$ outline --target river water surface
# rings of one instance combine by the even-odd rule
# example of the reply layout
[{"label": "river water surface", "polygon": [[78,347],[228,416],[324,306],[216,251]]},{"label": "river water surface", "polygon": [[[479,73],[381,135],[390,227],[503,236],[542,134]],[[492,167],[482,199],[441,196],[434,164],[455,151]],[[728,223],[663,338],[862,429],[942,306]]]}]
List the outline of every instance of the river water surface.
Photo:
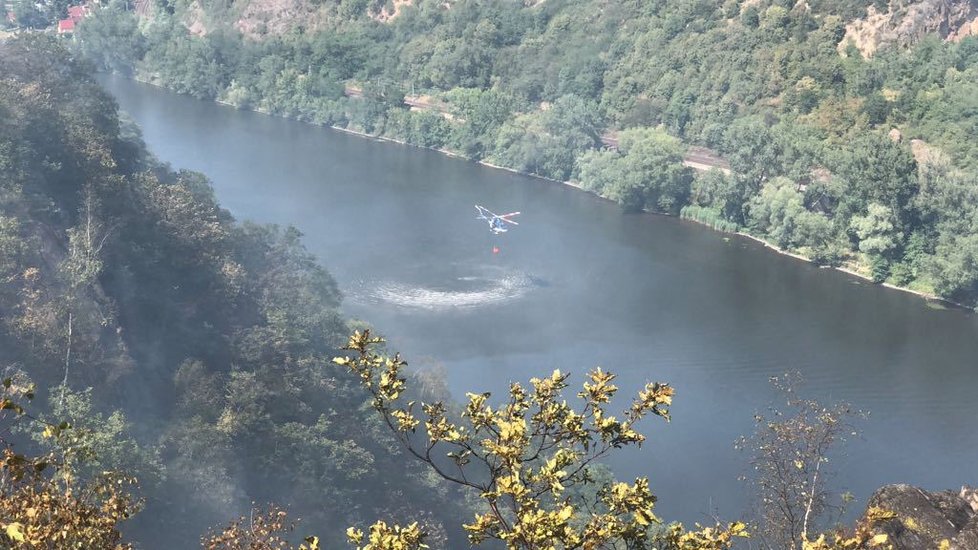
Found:
[{"label": "river water surface", "polygon": [[[746,508],[746,491],[737,478],[746,472],[746,457],[732,448],[735,438],[752,430],[753,415],[772,401],[768,378],[790,370],[804,373],[808,394],[827,401],[845,401],[871,414],[835,465],[840,471],[832,486],[854,493],[860,510],[873,490],[886,483],[905,482],[937,490],[978,483],[978,320],[966,311],[932,309],[921,299],[772,253],[755,243],[673,218],[648,215],[624,215],[616,205],[564,186],[496,170],[430,151],[366,139],[323,128],[198,101],[122,79],[107,77],[104,84],[142,128],[149,149],[174,167],[199,170],[212,179],[219,201],[238,218],[296,226],[305,234],[304,241],[339,281],[346,314],[369,321],[416,367],[440,370],[456,397],[467,391],[504,391],[510,382],[548,373],[555,368],[573,372],[578,385],[585,370],[600,365],[619,374],[618,385],[631,394],[649,380],[667,381],[677,388],[672,423],[646,421],[647,444],[640,450],[621,453],[609,462],[621,478],[647,475],[661,502],[657,509],[664,518],[703,522],[714,511],[733,520]],[[520,225],[504,235],[491,236],[485,223],[475,220],[474,203],[498,211],[521,211]]]}]

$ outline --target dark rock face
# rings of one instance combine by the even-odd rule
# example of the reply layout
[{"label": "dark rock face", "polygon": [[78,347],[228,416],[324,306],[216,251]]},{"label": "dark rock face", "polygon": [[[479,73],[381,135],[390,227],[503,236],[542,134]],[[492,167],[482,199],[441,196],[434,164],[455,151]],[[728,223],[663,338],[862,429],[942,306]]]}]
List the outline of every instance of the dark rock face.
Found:
[{"label": "dark rock face", "polygon": [[873,532],[887,534],[894,550],[936,550],[943,548],[950,550],[978,550],[978,491],[964,487],[960,492],[948,491],[930,492],[908,485],[888,485],[878,490],[869,500],[868,506],[882,509],[896,514],[896,518],[879,522],[874,527]]}]

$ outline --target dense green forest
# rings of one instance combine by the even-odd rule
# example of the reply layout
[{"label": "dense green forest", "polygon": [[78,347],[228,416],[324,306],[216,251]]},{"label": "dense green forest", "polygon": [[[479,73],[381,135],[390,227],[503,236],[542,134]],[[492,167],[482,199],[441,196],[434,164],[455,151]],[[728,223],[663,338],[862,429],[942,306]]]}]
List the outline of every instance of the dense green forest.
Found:
[{"label": "dense green forest", "polygon": [[[886,10],[882,1],[654,1],[550,0],[534,3],[424,0],[385,3],[359,0],[293,2],[287,10],[265,0],[212,1],[155,0],[137,17],[124,2],[112,3],[80,24],[78,49],[98,64],[191,95],[290,117],[385,136],[559,180],[571,180],[628,208],[678,214],[724,229],[745,231],[826,265],[845,265],[880,280],[973,304],[978,293],[978,145],[978,38],[945,41],[926,34],[901,47],[882,47],[868,58],[846,41],[846,26],[872,8]],[[731,170],[695,174],[680,163],[689,144],[711,147],[729,160]],[[617,149],[603,147],[602,136],[617,137]],[[405,93],[421,104],[421,109],[404,106]],[[975,12],[977,3],[958,0],[959,8]]]},{"label": "dense green forest", "polygon": [[[477,532],[501,541],[520,525],[500,529],[472,497],[408,456],[410,445],[432,438],[462,446],[451,460],[468,460],[469,435],[432,404],[446,399],[436,383],[403,385],[398,371],[327,368],[357,323],[343,318],[336,283],[303,247],[296,230],[237,222],[218,205],[204,175],[173,170],[155,160],[92,77],[90,61],[202,97],[451,150],[554,179],[571,179],[632,209],[680,214],[726,229],[745,230],[825,263],[867,267],[874,277],[973,301],[978,279],[974,145],[975,39],[946,44],[931,36],[907,50],[884,50],[865,60],[853,48],[838,54],[843,22],[863,12],[865,4],[812,3],[810,11],[765,4],[611,3],[589,12],[590,2],[548,2],[528,7],[501,3],[401,6],[398,17],[382,22],[373,16],[385,6],[347,1],[315,5],[309,29],[235,29],[229,22],[243,20],[247,5],[155,5],[140,19],[122,5],[109,5],[84,21],[72,54],[52,38],[29,34],[0,45],[0,422],[21,411],[7,396],[36,393],[30,413],[49,425],[40,436],[2,424],[2,445],[40,455],[60,447],[80,481],[117,469],[140,480],[133,500],[116,501],[126,538],[174,548],[195,547],[203,533],[240,513],[243,519],[203,542],[232,538],[278,521],[277,511],[252,516],[252,503],[280,502],[328,547],[340,547],[347,526],[366,527],[379,518],[404,526],[420,521],[433,548],[466,546],[461,524],[487,517]],[[510,406],[488,410],[482,395],[467,395],[475,427],[496,415],[509,423],[539,403],[540,430],[564,430],[578,446],[641,442],[627,418],[598,415],[586,444],[568,404],[558,399],[568,375],[532,380],[532,394],[513,386]],[[539,465],[488,460],[500,476],[480,496],[490,502],[507,493],[519,501],[524,481],[542,491],[525,508],[545,540],[558,524],[569,541],[589,527],[557,505],[538,506],[540,494],[563,499],[560,455]],[[654,499],[646,479],[602,493],[604,537],[644,540]],[[678,549],[724,548],[747,532],[736,522],[723,531],[666,529]],[[722,151],[732,170],[697,174],[681,162],[691,142]],[[486,457],[507,455],[531,440],[513,426],[482,442]],[[667,417],[672,391],[658,384],[639,393],[638,411]],[[423,414],[437,422],[413,439],[411,408],[383,408],[395,400],[429,402]],[[604,403],[614,377],[597,369],[585,379],[584,394]],[[771,464],[806,474],[822,462],[783,454]],[[362,365],[391,365],[367,351],[375,342],[360,346]],[[848,547],[870,544],[876,535],[860,527]],[[5,523],[0,542],[18,540],[20,524]],[[19,471],[18,455],[3,454],[4,475]],[[413,111],[402,104],[407,93],[432,107]],[[4,523],[19,502],[0,498]],[[814,433],[796,425],[787,436]],[[601,144],[611,134],[617,147]]]},{"label": "dense green forest", "polygon": [[[68,421],[87,461],[77,469],[80,476],[117,469],[138,477],[145,510],[123,526],[129,540],[152,541],[157,548],[193,548],[207,530],[251,509],[252,502],[288,504],[290,513],[322,534],[324,546],[337,547],[346,527],[382,518],[407,523],[421,520],[437,545],[464,541],[460,526],[468,511],[462,495],[409,460],[369,405],[371,401],[354,376],[327,366],[351,329],[339,310],[341,297],[331,276],[303,249],[297,230],[237,222],[217,205],[208,182],[201,174],[171,171],[146,152],[137,133],[120,119],[114,102],[95,82],[90,68],[47,37],[29,35],[0,44],[0,368],[14,387],[27,387],[29,378],[39,389],[31,409],[36,418]],[[3,444],[43,452],[60,440],[9,434],[4,421]],[[15,466],[5,454],[4,477]],[[0,413],[13,408],[4,393]],[[422,387],[421,397],[440,398]]]}]

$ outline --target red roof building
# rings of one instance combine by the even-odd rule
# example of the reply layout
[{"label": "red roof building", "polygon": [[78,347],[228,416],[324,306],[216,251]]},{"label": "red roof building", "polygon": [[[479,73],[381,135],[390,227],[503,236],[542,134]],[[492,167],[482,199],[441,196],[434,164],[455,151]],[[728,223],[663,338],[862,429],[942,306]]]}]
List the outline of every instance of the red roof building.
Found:
[{"label": "red roof building", "polygon": [[68,14],[68,18],[59,21],[57,30],[58,34],[72,33],[77,23],[89,14],[89,9],[87,5],[75,5],[67,7]]},{"label": "red roof building", "polygon": [[68,14],[68,18],[76,22],[84,17],[88,14],[88,10],[87,6],[81,5],[71,6],[67,7]]}]

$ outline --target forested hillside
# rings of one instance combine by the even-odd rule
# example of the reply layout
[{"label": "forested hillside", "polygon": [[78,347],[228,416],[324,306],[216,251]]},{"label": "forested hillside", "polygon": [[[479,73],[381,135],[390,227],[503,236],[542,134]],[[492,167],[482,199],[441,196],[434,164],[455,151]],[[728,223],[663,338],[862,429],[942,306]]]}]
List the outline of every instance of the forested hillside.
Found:
[{"label": "forested hillside", "polygon": [[[80,50],[101,65],[186,93],[239,106],[399,139],[559,180],[574,179],[587,189],[622,202],[626,207],[679,214],[725,229],[744,230],[823,264],[849,266],[874,278],[973,304],[978,291],[977,194],[978,39],[967,35],[978,26],[975,0],[868,1],[657,1],[551,0],[528,3],[484,1],[250,0],[158,0],[141,5],[139,17],[122,3],[110,4],[79,25]],[[710,146],[728,159],[731,170],[696,175],[680,164],[686,145]]]},{"label": "forested hillside", "polygon": [[[30,379],[39,389],[30,410],[38,418],[71,423],[70,442],[55,436],[62,431],[54,426],[34,442],[4,429],[3,444],[42,452],[53,446],[70,445],[73,474],[82,478],[116,468],[139,478],[146,509],[123,526],[130,540],[152,542],[154,548],[193,548],[207,530],[251,509],[252,503],[279,502],[335,548],[346,527],[383,517],[403,522],[422,521],[438,546],[448,537],[460,544],[460,526],[467,513],[462,497],[407,459],[370,407],[370,399],[354,377],[327,366],[350,328],[340,312],[340,295],[332,278],[304,249],[296,230],[237,222],[216,204],[208,182],[201,174],[173,171],[155,161],[144,149],[136,132],[120,121],[116,105],[93,80],[90,68],[47,37],[34,35],[0,43],[0,363],[5,381],[1,411],[13,411],[7,389],[26,388]],[[4,491],[16,461],[4,454]],[[3,503],[23,515],[24,510],[5,493]],[[4,511],[4,526],[13,519]]]}]

